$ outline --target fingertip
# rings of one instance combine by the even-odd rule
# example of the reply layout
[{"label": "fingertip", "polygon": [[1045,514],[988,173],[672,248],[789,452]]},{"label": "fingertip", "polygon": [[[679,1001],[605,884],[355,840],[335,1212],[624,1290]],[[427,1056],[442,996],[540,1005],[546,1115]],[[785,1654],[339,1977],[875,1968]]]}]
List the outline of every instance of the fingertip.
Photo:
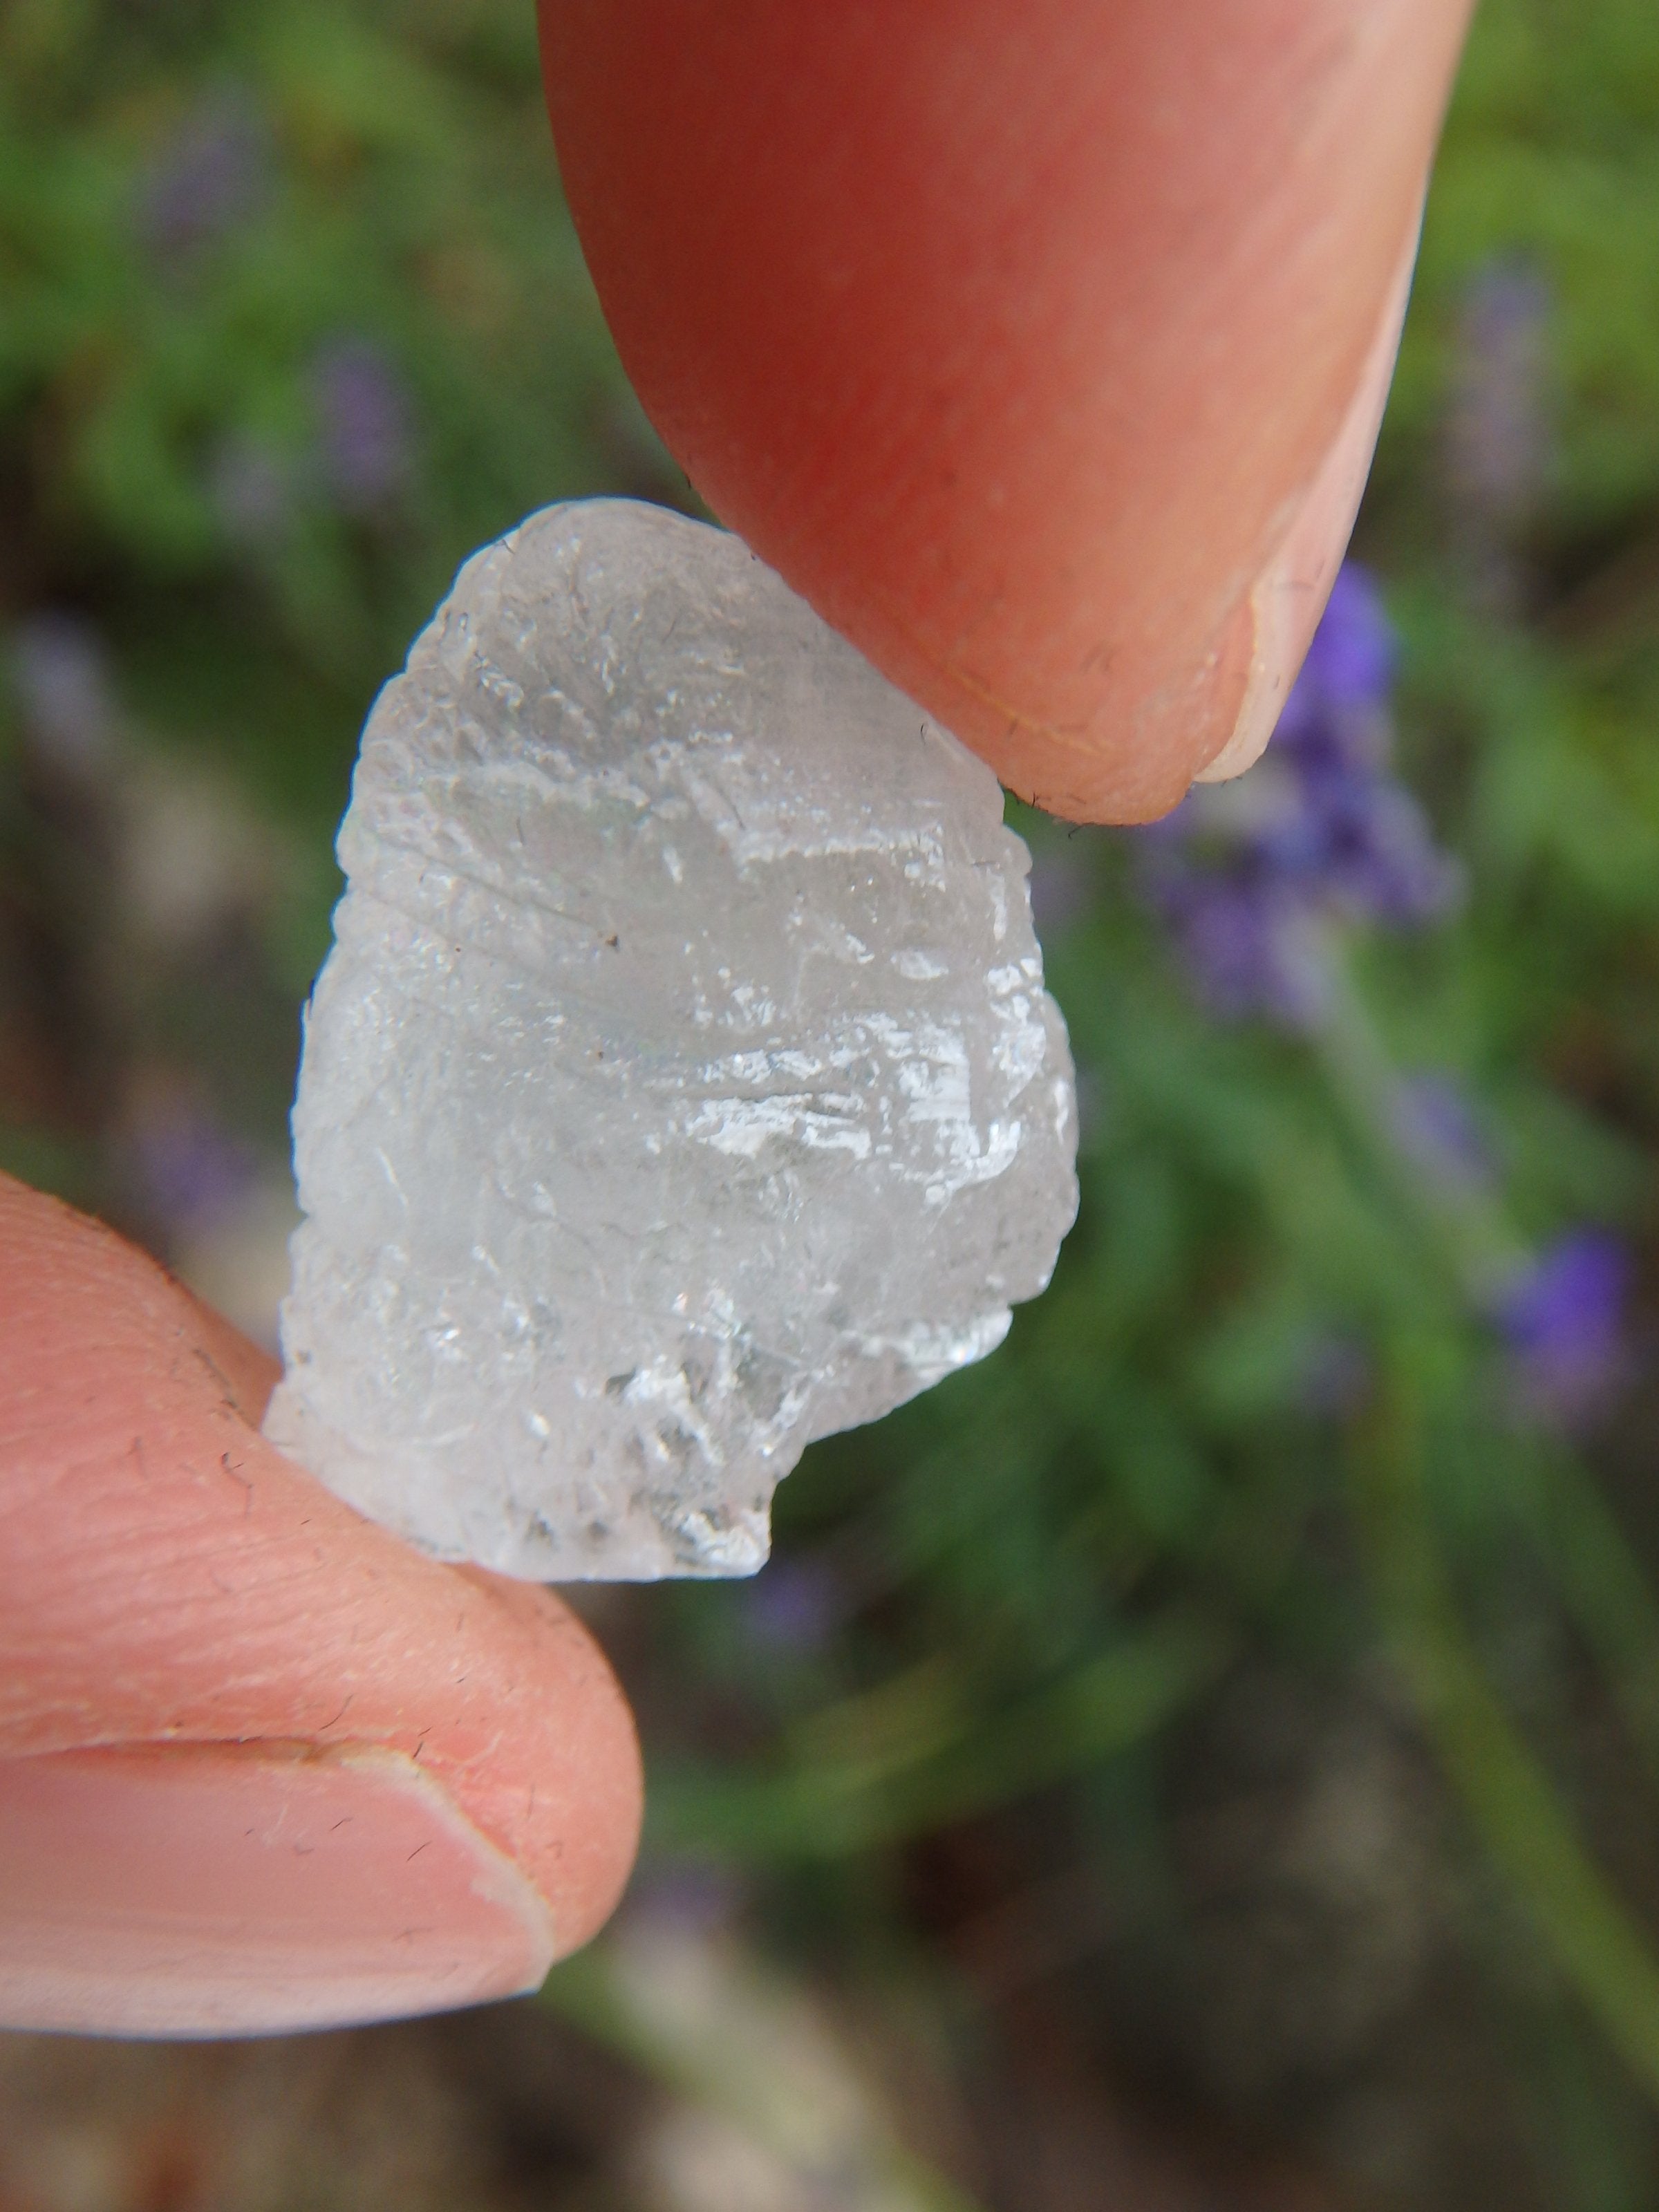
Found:
[{"label": "fingertip", "polygon": [[[1242,0],[961,0],[953,8],[783,7],[765,0],[540,0],[550,106],[569,202],[623,359],[659,433],[713,508],[889,677],[985,758],[1018,793],[1078,820],[1140,821],[1168,809],[1206,765],[1227,774],[1270,723],[1311,626],[1297,515],[1352,506],[1358,481],[1331,491],[1322,468],[1351,421],[1405,229],[1419,205],[1465,21],[1468,0],[1285,0],[1267,10]],[[1320,574],[1341,531],[1325,515],[1315,530]],[[1352,436],[1362,478],[1374,420]]]},{"label": "fingertip", "polygon": [[644,1765],[634,1716],[609,1661],[592,1633],[554,1591],[472,1567],[455,1571],[532,1642],[537,1678],[526,1681],[521,1694],[560,1713],[558,1757],[517,1772],[486,1765],[475,1771],[457,1769],[451,1781],[459,1800],[494,1832],[511,1834],[513,1853],[549,1904],[561,1958],[590,1940],[611,1916],[625,1889],[637,1851],[644,1811]]},{"label": "fingertip", "polygon": [[[638,1838],[642,1797],[638,1742],[621,1689],[593,1638],[551,1592],[439,1564],[356,1514],[269,1445],[256,1428],[273,1366],[142,1254],[84,1216],[0,1177],[0,1430],[9,1444],[0,1512],[0,1672],[16,1686],[0,1711],[0,1756],[18,1817],[51,1781],[66,1819],[149,1780],[149,1802],[188,1805],[227,1745],[307,1743],[320,1761],[402,1759],[507,1869],[548,1928],[537,1969],[591,1936],[621,1894]],[[281,1760],[260,1786],[303,1797],[324,1771],[313,1762],[296,1778]],[[173,1765],[51,1766],[52,1759],[143,1761],[160,1745]],[[120,1826],[112,1812],[70,1842],[70,1856]],[[386,2008],[416,2008],[386,1981]],[[333,1787],[367,1787],[339,1767]]]}]

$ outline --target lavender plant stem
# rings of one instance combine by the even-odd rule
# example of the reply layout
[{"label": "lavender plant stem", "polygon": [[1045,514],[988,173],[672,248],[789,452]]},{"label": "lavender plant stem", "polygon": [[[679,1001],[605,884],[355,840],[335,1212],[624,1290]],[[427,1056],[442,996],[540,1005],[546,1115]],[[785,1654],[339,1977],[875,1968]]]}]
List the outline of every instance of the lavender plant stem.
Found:
[{"label": "lavender plant stem", "polygon": [[1404,1080],[1354,983],[1340,933],[1328,923],[1322,948],[1325,972],[1321,1018],[1310,1032],[1310,1042],[1333,1096],[1375,1161],[1429,1236],[1463,1300],[1479,1312],[1490,1311],[1497,1297],[1527,1265],[1528,1255],[1492,1190],[1478,1185],[1448,1186],[1425,1176],[1401,1144],[1394,1105]]},{"label": "lavender plant stem", "polygon": [[1659,1967],[1647,1938],[1587,1852],[1549,1778],[1504,1711],[1457,1615],[1426,1508],[1420,1414],[1398,1395],[1380,1406],[1358,1440],[1352,1460],[1357,1517],[1367,1540],[1378,1610],[1443,1769],[1518,1901],[1558,1965],[1638,2079],[1659,2093]]},{"label": "lavender plant stem", "polygon": [[[1656,1779],[1659,1779],[1659,1599],[1625,1531],[1576,1452],[1559,1440],[1535,1431],[1516,1441],[1510,1488],[1503,1502],[1522,1523],[1537,1556],[1547,1570],[1579,1634],[1596,1656],[1633,1743]],[[1495,1298],[1527,1264],[1528,1255],[1493,1190],[1482,1187],[1444,1187],[1415,1171],[1387,1104],[1399,1082],[1399,1073],[1351,976],[1338,934],[1331,930],[1325,952],[1327,972],[1323,1018],[1310,1040],[1334,1096],[1358,1134],[1437,1246],[1464,1301],[1478,1311],[1491,1311]]]}]

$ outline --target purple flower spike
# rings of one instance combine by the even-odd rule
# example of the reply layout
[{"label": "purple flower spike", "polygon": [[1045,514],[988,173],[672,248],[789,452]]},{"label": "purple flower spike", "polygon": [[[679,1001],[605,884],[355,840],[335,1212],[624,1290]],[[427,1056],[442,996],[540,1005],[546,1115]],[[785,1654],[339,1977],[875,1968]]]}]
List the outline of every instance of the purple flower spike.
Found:
[{"label": "purple flower spike", "polygon": [[1359,778],[1346,772],[1308,781],[1303,834],[1310,851],[1310,872],[1334,903],[1352,917],[1405,927],[1438,918],[1455,904],[1462,888],[1461,872],[1435,845],[1426,817],[1415,799],[1401,786],[1382,778]]},{"label": "purple flower spike", "polygon": [[410,410],[405,391],[389,359],[376,347],[362,340],[349,339],[331,343],[319,353],[313,366],[313,388],[321,434],[321,456],[326,479],[342,507],[360,513],[380,506],[401,489],[410,472],[411,440]]},{"label": "purple flower spike", "polygon": [[744,1591],[744,1625],[752,1641],[774,1650],[807,1654],[823,1649],[842,1624],[848,1612],[847,1594],[829,1564],[820,1558],[774,1559]]},{"label": "purple flower spike", "polygon": [[1373,578],[1360,564],[1349,560],[1341,566],[1308,654],[1302,678],[1323,706],[1337,708],[1381,708],[1388,702],[1395,669],[1395,638]]},{"label": "purple flower spike", "polygon": [[25,729],[38,757],[74,776],[91,776],[103,767],[118,736],[118,717],[101,641],[89,624],[69,613],[46,610],[21,623],[14,639],[13,679]]},{"label": "purple flower spike", "polygon": [[174,1234],[186,1237],[205,1231],[235,1212],[252,1188],[255,1177],[254,1163],[246,1149],[186,1098],[176,1097],[157,1101],[141,1113],[129,1136],[131,1168],[137,1189],[148,1211]]},{"label": "purple flower spike", "polygon": [[1498,1306],[1498,1319],[1513,1355],[1517,1398],[1524,1411],[1565,1428],[1582,1427],[1607,1409],[1625,1375],[1627,1351],[1624,1321],[1631,1275],[1630,1256],[1620,1241],[1604,1231],[1581,1229],[1561,1238],[1546,1251],[1510,1290]]},{"label": "purple flower spike", "polygon": [[261,120],[246,97],[234,96],[210,100],[181,128],[145,179],[140,194],[139,228],[151,250],[161,256],[182,257],[228,232],[258,211],[269,186],[269,145]]},{"label": "purple flower spike", "polygon": [[1263,872],[1209,872],[1176,866],[1160,872],[1154,896],[1173,928],[1196,990],[1214,1012],[1231,1018],[1264,1012],[1291,1028],[1309,1028],[1317,1021],[1325,1004],[1325,972],[1314,919]]},{"label": "purple flower spike", "polygon": [[1551,292],[1540,272],[1523,263],[1499,261],[1478,273],[1467,294],[1459,335],[1455,386],[1448,427],[1449,471],[1455,490],[1485,517],[1504,525],[1522,519],[1540,492],[1548,465],[1548,428],[1546,395]]},{"label": "purple flower spike", "polygon": [[1391,735],[1386,705],[1395,664],[1394,637],[1373,581],[1351,562],[1341,569],[1303,672],[1287,703],[1266,761],[1250,778],[1218,790],[1198,790],[1140,842],[1139,871],[1146,897],[1169,917],[1200,993],[1221,1013],[1267,1012],[1291,1027],[1315,1027],[1328,1006],[1329,925],[1342,921],[1409,928],[1443,916],[1462,893],[1462,872],[1436,845],[1428,819],[1414,798],[1388,772]]},{"label": "purple flower spike", "polygon": [[712,1863],[677,1857],[645,1867],[635,1882],[633,1893],[633,1912],[641,1918],[687,1936],[711,1937],[724,1932],[738,1918],[744,1901],[743,1887],[734,1869]]}]

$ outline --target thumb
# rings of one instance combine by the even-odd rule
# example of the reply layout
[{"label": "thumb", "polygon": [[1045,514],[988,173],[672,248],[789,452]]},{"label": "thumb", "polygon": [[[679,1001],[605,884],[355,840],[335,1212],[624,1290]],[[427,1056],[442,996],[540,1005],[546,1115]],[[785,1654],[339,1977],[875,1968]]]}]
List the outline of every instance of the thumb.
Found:
[{"label": "thumb", "polygon": [[1428,165],[1468,10],[1466,0],[540,0],[547,90],[567,195],[623,362],[663,437],[716,511],[897,684],[976,749],[1020,794],[1077,819],[1139,820],[1166,810],[1206,767],[1236,774],[1264,744],[1334,577],[1364,482],[1393,363]]},{"label": "thumb", "polygon": [[257,1428],[274,1367],[146,1258],[94,1222],[0,1176],[0,2023],[161,2035],[267,2032],[433,2010],[529,1988],[604,1920],[626,1878],[641,1815],[638,1748],[617,1683],[586,1632],[550,1594],[427,1560],[355,1514],[266,1444]]}]

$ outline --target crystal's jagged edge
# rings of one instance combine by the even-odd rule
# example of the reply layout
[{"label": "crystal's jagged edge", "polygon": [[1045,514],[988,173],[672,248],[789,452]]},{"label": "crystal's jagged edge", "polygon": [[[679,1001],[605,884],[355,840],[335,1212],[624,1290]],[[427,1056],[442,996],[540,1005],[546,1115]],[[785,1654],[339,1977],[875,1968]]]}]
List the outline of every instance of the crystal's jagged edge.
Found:
[{"label": "crystal's jagged edge", "polygon": [[473,557],[370,714],[337,850],[349,882],[310,1007],[294,1124],[301,1221],[282,1326],[286,1368],[265,1432],[362,1510],[436,1553],[542,1580],[747,1573],[766,1556],[771,1491],[812,1437],[872,1419],[1000,1341],[1012,1304],[1042,1289],[1076,1209],[1074,1088],[1062,1018],[1044,990],[1024,880],[1030,863],[989,770],[929,721],[730,535],[663,510],[610,500],[548,508]]}]

